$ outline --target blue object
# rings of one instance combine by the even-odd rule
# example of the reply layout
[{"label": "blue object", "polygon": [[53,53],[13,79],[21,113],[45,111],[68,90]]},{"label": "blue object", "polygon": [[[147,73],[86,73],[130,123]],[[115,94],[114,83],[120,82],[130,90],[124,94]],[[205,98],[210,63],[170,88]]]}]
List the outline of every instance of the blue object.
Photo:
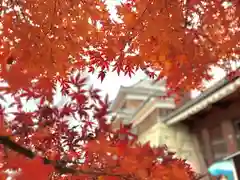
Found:
[{"label": "blue object", "polygon": [[224,160],[226,161],[220,161],[213,164],[208,168],[209,173],[213,176],[218,176],[223,175],[227,177],[228,179],[229,180],[234,180],[233,174],[234,168],[233,162],[229,160]]}]

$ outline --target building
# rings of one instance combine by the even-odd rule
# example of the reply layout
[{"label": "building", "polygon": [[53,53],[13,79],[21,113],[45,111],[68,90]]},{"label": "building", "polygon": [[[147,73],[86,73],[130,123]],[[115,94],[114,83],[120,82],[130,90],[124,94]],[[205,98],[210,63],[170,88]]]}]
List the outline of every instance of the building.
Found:
[{"label": "building", "polygon": [[[138,135],[138,140],[142,143],[149,141],[152,146],[159,146],[165,144],[168,146],[169,150],[176,152],[176,155],[182,158],[187,159],[189,163],[193,165],[193,166],[197,172],[206,172],[206,166],[201,167],[200,165],[204,164],[203,162],[203,158],[200,152],[197,147],[197,139],[193,136],[190,133],[189,127],[184,124],[180,123],[176,123],[176,125],[169,126],[162,122],[167,119],[165,118],[174,112],[176,108],[177,108],[173,98],[159,98],[166,95],[166,88],[164,80],[154,83],[149,80],[141,80],[140,82],[130,87],[121,87],[118,94],[116,98],[112,103],[111,110],[114,114],[112,121],[112,126],[117,129],[121,123],[125,124],[129,123],[133,123],[133,127],[132,131]],[[189,94],[183,97],[189,100]]]},{"label": "building", "polygon": [[[190,133],[196,137],[198,141],[198,148],[203,156],[204,157],[204,161],[202,165],[209,165],[215,161],[221,160],[230,155],[236,153],[240,150],[240,109],[239,111],[240,103],[240,90],[239,92],[240,83],[239,72],[236,77],[230,78],[232,79],[226,78],[222,79],[204,92],[198,97],[186,103],[180,107],[163,119],[163,121],[169,128],[176,125],[183,124],[191,130]],[[239,169],[237,172],[240,173]]]},{"label": "building", "polygon": [[[141,81],[130,87],[125,87],[121,86],[116,98],[115,99],[112,103],[110,108],[112,112],[116,113],[115,114],[113,123],[113,127],[117,128],[120,123],[129,123],[133,121],[132,118],[136,113],[143,105],[145,103],[150,99],[156,99],[157,96],[164,96],[166,92],[166,90],[164,82],[160,82],[154,83],[148,80],[141,80]],[[170,108],[166,108],[169,109],[174,109],[175,105],[172,103],[169,104]]]}]

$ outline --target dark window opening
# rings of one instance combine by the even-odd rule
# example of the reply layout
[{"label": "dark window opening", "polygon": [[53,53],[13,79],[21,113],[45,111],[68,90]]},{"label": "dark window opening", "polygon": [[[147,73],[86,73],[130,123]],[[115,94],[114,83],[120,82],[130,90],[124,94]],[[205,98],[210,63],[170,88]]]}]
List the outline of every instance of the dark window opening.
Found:
[{"label": "dark window opening", "polygon": [[160,109],[159,112],[159,116],[162,117],[169,115],[173,110],[174,109]]},{"label": "dark window opening", "polygon": [[123,103],[125,104],[123,104],[121,109],[125,109],[126,107],[126,102]]},{"label": "dark window opening", "polygon": [[210,139],[210,143],[213,154],[213,156],[214,160],[218,160],[224,158],[228,153],[227,149],[227,145],[223,136],[222,131],[222,127],[219,125],[211,129],[209,129]]},{"label": "dark window opening", "polygon": [[233,121],[233,125],[235,132],[236,139],[237,143],[237,147],[239,151],[240,149],[240,120],[235,120]]}]

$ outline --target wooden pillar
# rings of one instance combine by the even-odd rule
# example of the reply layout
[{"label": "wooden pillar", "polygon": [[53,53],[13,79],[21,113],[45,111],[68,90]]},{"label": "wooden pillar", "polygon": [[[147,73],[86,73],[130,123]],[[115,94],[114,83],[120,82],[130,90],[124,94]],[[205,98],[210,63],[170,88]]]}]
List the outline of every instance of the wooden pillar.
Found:
[{"label": "wooden pillar", "polygon": [[[203,173],[208,171],[207,167],[208,165],[206,163],[205,158],[203,153],[205,153],[202,150],[203,146],[202,141],[202,137],[201,134],[195,135],[197,134],[192,134],[192,138],[195,149],[196,147],[196,151],[195,153],[198,160],[199,172]],[[206,177],[201,180],[209,180],[209,177]],[[200,135],[201,137],[199,137]]]},{"label": "wooden pillar", "polygon": [[204,149],[206,158],[208,161],[208,165],[212,163],[214,159],[213,158],[213,153],[211,149],[210,140],[210,136],[208,131],[209,130],[205,128],[203,129],[202,130],[202,134],[201,132],[202,136]]},{"label": "wooden pillar", "polygon": [[224,138],[227,146],[228,154],[231,154],[237,151],[237,143],[235,135],[234,128],[232,122],[233,121],[227,120],[223,120],[221,124],[223,135]]}]

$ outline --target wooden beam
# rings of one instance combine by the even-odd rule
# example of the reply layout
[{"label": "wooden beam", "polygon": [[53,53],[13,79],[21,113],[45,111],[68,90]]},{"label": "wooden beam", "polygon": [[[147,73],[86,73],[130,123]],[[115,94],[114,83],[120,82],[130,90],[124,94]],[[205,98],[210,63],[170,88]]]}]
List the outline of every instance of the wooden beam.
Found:
[{"label": "wooden beam", "polygon": [[213,106],[221,109],[225,109],[229,108],[229,106],[234,102],[231,100],[227,100],[223,101],[220,101],[213,104]]}]

